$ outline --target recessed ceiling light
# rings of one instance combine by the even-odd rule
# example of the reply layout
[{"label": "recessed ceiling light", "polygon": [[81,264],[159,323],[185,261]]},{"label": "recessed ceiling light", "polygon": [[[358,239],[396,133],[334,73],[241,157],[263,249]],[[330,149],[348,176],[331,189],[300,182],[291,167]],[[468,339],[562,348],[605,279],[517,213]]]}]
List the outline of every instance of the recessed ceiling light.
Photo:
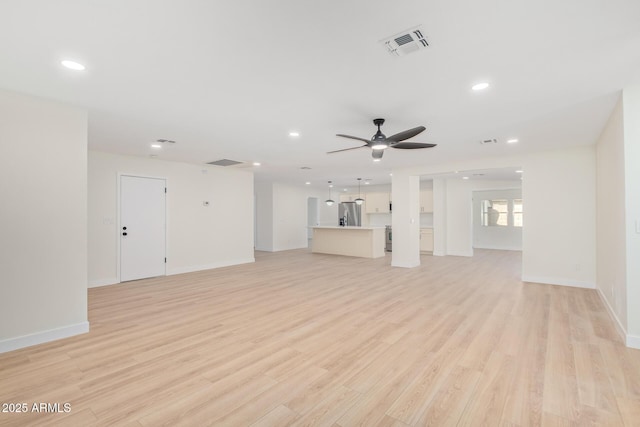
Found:
[{"label": "recessed ceiling light", "polygon": [[514,139],[516,138],[507,140],[507,143],[511,144],[519,142],[518,141],[518,139]]},{"label": "recessed ceiling light", "polygon": [[74,61],[68,60],[62,60],[61,63],[66,68],[78,71],[82,71],[86,69],[84,65]]},{"label": "recessed ceiling light", "polygon": [[259,166],[262,164],[259,162],[253,162],[253,166]]},{"label": "recessed ceiling light", "polygon": [[382,160],[379,158],[375,158],[374,157],[373,162],[379,162]]},{"label": "recessed ceiling light", "polygon": [[519,173],[523,173],[523,171],[521,170],[517,170],[514,172]]},{"label": "recessed ceiling light", "polygon": [[344,188],[343,191],[345,191],[345,192],[349,190],[346,188]]},{"label": "recessed ceiling light", "polygon": [[463,180],[467,180],[470,178],[467,176],[462,177]]},{"label": "recessed ceiling light", "polygon": [[308,181],[304,183],[307,185],[310,185],[312,183]]},{"label": "recessed ceiling light", "polygon": [[333,184],[329,184],[329,188],[333,188]]},{"label": "recessed ceiling light", "polygon": [[161,149],[163,147],[159,144],[151,144],[151,148],[157,149]]},{"label": "recessed ceiling light", "polygon": [[480,82],[482,83],[478,83],[472,86],[472,90],[477,91],[479,91],[487,89],[489,87],[489,83],[485,82]]},{"label": "recessed ceiling light", "polygon": [[300,136],[299,132],[294,131],[290,131],[292,132],[289,132],[289,136],[294,137],[298,137]]},{"label": "recessed ceiling light", "polygon": [[390,172],[389,176],[393,176],[392,172],[391,174]]}]

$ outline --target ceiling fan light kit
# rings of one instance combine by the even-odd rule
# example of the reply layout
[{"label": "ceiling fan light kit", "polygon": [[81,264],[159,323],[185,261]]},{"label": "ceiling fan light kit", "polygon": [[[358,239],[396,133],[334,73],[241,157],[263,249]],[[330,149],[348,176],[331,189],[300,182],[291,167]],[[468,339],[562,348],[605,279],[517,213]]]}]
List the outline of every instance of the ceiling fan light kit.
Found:
[{"label": "ceiling fan light kit", "polygon": [[402,142],[417,135],[426,130],[425,126],[419,126],[393,135],[388,137],[382,133],[380,128],[386,120],[382,118],[378,118],[373,120],[374,125],[378,127],[377,131],[370,140],[363,138],[342,134],[336,134],[340,137],[358,140],[366,143],[361,146],[327,152],[327,154],[357,149],[367,147],[372,149],[372,157],[374,161],[381,161],[385,149],[389,148],[410,149],[430,148],[436,146],[436,144],[413,142]]}]

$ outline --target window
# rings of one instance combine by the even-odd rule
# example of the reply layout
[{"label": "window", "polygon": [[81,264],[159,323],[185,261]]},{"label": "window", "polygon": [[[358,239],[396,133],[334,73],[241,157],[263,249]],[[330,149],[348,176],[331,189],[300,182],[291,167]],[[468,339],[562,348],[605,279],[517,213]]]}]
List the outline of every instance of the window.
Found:
[{"label": "window", "polygon": [[522,199],[515,199],[511,200],[503,199],[496,199],[492,200],[481,200],[481,222],[482,226],[493,226],[506,227],[510,226],[519,227],[523,227],[523,210]]},{"label": "window", "polygon": [[508,226],[508,200],[482,200],[482,226]]},{"label": "window", "polygon": [[523,227],[523,208],[522,199],[514,199],[513,202],[513,223],[514,227]]}]

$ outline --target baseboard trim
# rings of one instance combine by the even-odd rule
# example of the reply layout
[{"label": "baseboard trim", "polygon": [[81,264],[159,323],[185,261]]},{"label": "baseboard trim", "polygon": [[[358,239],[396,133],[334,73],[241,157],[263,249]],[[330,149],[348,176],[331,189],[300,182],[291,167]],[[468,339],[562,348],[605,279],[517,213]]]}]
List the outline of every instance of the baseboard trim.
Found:
[{"label": "baseboard trim", "polygon": [[615,324],[616,330],[621,338],[626,344],[628,335],[624,326],[623,326],[615,312],[609,303],[609,302],[600,288],[596,288],[598,294],[609,315]]},{"label": "baseboard trim", "polygon": [[640,336],[628,335],[627,336],[626,343],[627,347],[640,350]]},{"label": "baseboard trim", "polygon": [[0,353],[5,353],[23,348],[45,343],[89,332],[89,322],[85,321],[80,323],[63,327],[13,338],[11,338],[0,341]]},{"label": "baseboard trim", "polygon": [[522,276],[522,282],[528,282],[564,286],[580,288],[591,289],[596,289],[595,283],[578,281],[570,279],[544,277],[526,276]]},{"label": "baseboard trim", "polygon": [[479,246],[474,246],[474,249],[483,249],[496,250],[517,251],[522,251],[522,247],[503,247],[487,245],[483,245]]},{"label": "baseboard trim", "polygon": [[168,276],[173,275],[188,273],[199,271],[231,266],[250,263],[256,262],[254,257],[249,258],[241,259],[203,265],[178,268],[171,269],[167,273]]},{"label": "baseboard trim", "polygon": [[396,263],[392,262],[391,265],[392,267],[407,268],[414,268],[420,266],[420,262],[414,263]]},{"label": "baseboard trim", "polygon": [[108,279],[89,280],[88,284],[88,288],[92,288],[97,287],[112,285],[120,283],[120,281],[116,278],[112,278]]},{"label": "baseboard trim", "polygon": [[458,256],[469,257],[473,257],[473,252],[471,251],[450,251],[445,255],[452,256]]}]

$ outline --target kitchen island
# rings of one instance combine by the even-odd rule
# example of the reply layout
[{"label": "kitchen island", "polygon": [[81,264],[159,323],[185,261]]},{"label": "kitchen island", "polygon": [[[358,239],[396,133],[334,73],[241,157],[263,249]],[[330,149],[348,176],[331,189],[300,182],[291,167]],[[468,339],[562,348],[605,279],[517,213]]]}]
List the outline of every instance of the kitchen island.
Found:
[{"label": "kitchen island", "polygon": [[377,258],[385,256],[385,227],[369,226],[313,226],[312,252],[368,258]]}]

